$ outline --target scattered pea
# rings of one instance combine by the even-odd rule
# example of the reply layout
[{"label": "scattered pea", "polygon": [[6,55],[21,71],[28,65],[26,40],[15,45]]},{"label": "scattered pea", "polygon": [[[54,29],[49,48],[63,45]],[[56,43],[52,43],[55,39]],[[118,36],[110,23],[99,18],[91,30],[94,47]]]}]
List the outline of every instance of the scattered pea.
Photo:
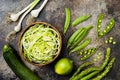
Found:
[{"label": "scattered pea", "polygon": [[114,40],[112,44],[116,44],[116,42]]},{"label": "scattered pea", "polygon": [[109,42],[110,43],[112,43],[114,41],[110,39]]},{"label": "scattered pea", "polygon": [[98,59],[94,58],[94,62],[98,61],[96,60]]},{"label": "scattered pea", "polygon": [[108,44],[108,40],[105,40],[105,43]]},{"label": "scattered pea", "polygon": [[104,43],[109,44],[107,43],[112,44],[116,44],[116,43],[113,39],[113,37],[109,37],[109,39],[104,41],[106,42]]},{"label": "scattered pea", "polygon": [[113,40],[113,37],[108,38],[111,40]]},{"label": "scattered pea", "polygon": [[101,57],[99,54],[97,57],[98,61]]},{"label": "scattered pea", "polygon": [[98,54],[99,56],[103,54],[101,53],[100,51]]}]

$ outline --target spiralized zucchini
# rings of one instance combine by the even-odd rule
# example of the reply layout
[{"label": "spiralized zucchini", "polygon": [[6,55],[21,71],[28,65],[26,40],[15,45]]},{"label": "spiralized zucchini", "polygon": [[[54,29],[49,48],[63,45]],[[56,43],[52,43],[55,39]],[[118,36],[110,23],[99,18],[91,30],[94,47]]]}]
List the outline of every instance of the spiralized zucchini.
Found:
[{"label": "spiralized zucchini", "polygon": [[52,60],[59,51],[60,47],[60,37],[57,32],[53,29],[46,25],[43,25],[37,24],[33,26],[28,29],[24,34],[21,40],[21,44],[20,44],[24,54],[24,57],[31,62],[37,63],[44,64]]}]

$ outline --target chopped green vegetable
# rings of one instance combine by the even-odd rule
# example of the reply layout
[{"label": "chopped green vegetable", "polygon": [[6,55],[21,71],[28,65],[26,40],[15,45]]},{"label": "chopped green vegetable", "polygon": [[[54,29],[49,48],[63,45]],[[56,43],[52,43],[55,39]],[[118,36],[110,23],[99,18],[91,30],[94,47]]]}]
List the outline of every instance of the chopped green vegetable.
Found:
[{"label": "chopped green vegetable", "polygon": [[46,25],[42,25],[36,24],[38,25],[31,26],[24,34],[21,40],[21,49],[23,50],[24,56],[25,58],[31,62],[39,63],[44,64],[52,60],[57,53],[59,52],[60,44],[60,37],[57,32],[53,29]]}]

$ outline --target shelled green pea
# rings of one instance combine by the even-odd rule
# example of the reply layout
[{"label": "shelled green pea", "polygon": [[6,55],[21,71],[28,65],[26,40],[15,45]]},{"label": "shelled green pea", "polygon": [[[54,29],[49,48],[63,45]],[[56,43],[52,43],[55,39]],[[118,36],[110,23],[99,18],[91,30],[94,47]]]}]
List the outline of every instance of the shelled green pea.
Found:
[{"label": "shelled green pea", "polygon": [[[96,52],[97,48],[91,48],[85,51],[87,52],[86,54],[84,50],[83,53],[83,54],[81,58],[79,59],[81,60],[85,60],[89,58]],[[80,53],[81,53],[81,52],[80,51]]]},{"label": "shelled green pea", "polygon": [[102,53],[100,52],[96,55],[98,56],[94,58],[93,61],[96,62],[100,60],[102,56]]},{"label": "shelled green pea", "polygon": [[116,41],[113,40],[113,37],[109,37],[109,39],[104,41],[106,42],[104,43],[109,44],[114,44],[112,45],[116,44]]}]

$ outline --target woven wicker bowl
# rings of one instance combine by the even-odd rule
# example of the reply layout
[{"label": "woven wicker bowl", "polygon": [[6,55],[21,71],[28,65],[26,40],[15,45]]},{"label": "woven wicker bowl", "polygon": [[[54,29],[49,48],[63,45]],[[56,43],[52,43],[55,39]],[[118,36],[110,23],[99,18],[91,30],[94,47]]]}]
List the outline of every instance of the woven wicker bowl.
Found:
[{"label": "woven wicker bowl", "polygon": [[[48,23],[44,22],[37,22],[33,23],[27,26],[21,33],[19,37],[18,45],[20,57],[21,57],[23,61],[26,61],[34,65],[40,66],[44,66],[49,64],[53,62],[59,55],[62,47],[62,38],[59,32],[55,27]],[[21,44],[20,46],[21,40],[24,34],[31,26],[35,25],[36,24],[42,24],[47,25],[51,28],[55,30],[58,34],[60,39],[59,38],[60,42],[60,48],[56,55],[55,55],[53,59],[48,62],[44,64],[40,64],[33,62],[31,62],[25,58],[24,59],[23,53],[24,55],[23,51],[25,51],[21,49]]]}]

